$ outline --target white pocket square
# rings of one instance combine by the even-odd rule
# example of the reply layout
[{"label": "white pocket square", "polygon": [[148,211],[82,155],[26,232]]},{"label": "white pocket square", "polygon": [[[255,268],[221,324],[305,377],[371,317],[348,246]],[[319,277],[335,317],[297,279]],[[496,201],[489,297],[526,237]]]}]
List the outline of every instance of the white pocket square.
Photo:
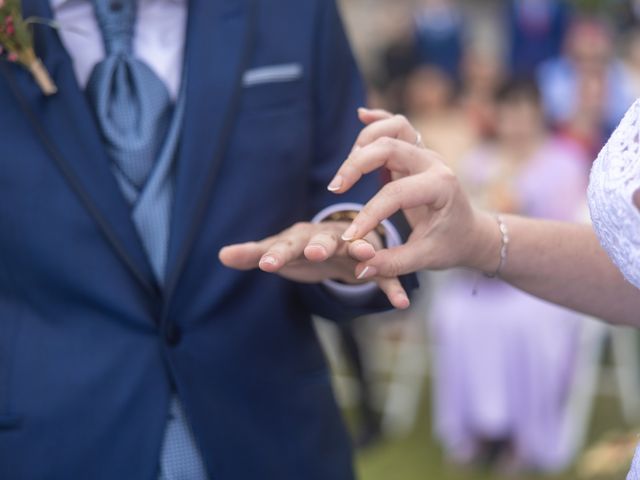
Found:
[{"label": "white pocket square", "polygon": [[248,70],[244,73],[242,81],[244,87],[249,87],[261,84],[270,83],[288,82],[296,80],[302,77],[303,71],[302,65],[297,63],[289,63],[291,64],[269,65]]}]

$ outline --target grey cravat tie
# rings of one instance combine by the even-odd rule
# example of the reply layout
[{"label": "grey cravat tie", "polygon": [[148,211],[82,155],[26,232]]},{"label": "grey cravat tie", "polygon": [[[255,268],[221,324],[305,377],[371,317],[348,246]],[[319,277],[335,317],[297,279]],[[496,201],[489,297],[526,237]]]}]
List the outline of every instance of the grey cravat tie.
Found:
[{"label": "grey cravat tie", "polygon": [[[175,108],[165,85],[147,65],[133,56],[132,49],[136,10],[135,0],[92,0],[96,17],[104,39],[106,58],[93,69],[87,88],[87,94],[94,108],[105,144],[113,163],[113,170],[127,199],[131,203],[135,222],[157,278],[161,283],[164,276],[169,231],[168,227],[169,207],[167,203],[172,195],[171,181],[164,181],[163,192],[153,192],[155,197],[162,196],[161,204],[145,205],[144,201],[152,184],[163,153],[169,151],[169,165],[175,153],[175,146],[167,145],[172,141],[177,144],[177,135],[170,135],[172,124],[180,105]],[[165,167],[165,179],[170,180]]]},{"label": "grey cravat tie", "polygon": [[[165,85],[147,65],[133,56],[132,50],[136,11],[136,0],[92,0],[95,14],[104,39],[106,58],[94,68],[87,87],[87,95],[94,109],[104,142],[112,161],[112,168],[124,195],[131,205],[133,219],[159,284],[163,283],[166,265],[171,207],[173,196],[173,163],[176,153],[184,110],[182,94],[175,107]],[[206,472],[187,421],[179,401],[174,397],[171,403],[168,422],[160,459],[160,478],[164,480],[206,480]]]}]

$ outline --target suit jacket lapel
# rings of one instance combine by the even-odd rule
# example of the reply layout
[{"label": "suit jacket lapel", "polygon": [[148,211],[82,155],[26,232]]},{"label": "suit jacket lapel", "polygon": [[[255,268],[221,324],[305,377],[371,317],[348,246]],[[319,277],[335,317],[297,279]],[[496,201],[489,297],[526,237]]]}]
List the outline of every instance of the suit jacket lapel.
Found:
[{"label": "suit jacket lapel", "polygon": [[190,0],[185,62],[187,89],[185,121],[182,140],[177,162],[176,189],[168,263],[167,288],[167,298],[169,300],[184,267],[207,208],[209,194],[213,188],[217,172],[225,154],[226,146],[239,104],[242,74],[247,66],[252,51],[253,37],[255,32],[256,0]]},{"label": "suit jacket lapel", "polygon": [[[22,67],[3,63],[1,69],[25,113],[29,117],[39,141],[43,143],[51,157],[98,225],[101,231],[120,257],[144,287],[155,295],[159,292],[145,253],[130,216],[130,209],[123,197],[110,168],[110,162],[104,148],[92,113],[83,93],[77,83],[70,59],[55,30],[47,26],[35,25],[35,49],[59,87],[59,93],[50,97],[44,96],[28,73]],[[25,18],[30,16],[52,18],[48,0],[23,0]]]}]

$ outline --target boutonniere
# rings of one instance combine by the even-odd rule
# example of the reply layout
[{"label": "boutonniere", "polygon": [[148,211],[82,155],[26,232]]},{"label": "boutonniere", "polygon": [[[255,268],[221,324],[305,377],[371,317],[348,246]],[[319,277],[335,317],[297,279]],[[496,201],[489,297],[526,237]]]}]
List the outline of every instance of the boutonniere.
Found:
[{"label": "boutonniere", "polygon": [[0,56],[8,61],[21,64],[30,72],[45,95],[51,95],[57,93],[57,88],[45,67],[35,53],[33,45],[33,38],[31,28],[32,21],[25,20],[22,15],[22,7],[21,0],[0,0]]}]

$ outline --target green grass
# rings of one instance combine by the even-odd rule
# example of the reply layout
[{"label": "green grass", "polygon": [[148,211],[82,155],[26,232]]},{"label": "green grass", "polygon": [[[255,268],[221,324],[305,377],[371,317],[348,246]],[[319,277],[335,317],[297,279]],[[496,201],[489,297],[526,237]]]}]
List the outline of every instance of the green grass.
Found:
[{"label": "green grass", "polygon": [[[441,450],[432,436],[430,416],[429,393],[425,391],[423,406],[417,423],[410,435],[402,439],[386,441],[359,454],[356,462],[360,480],[491,480],[499,477],[494,473],[456,469],[445,462]],[[592,422],[590,436],[591,442],[601,438],[604,433],[616,428],[625,429],[616,402],[610,399],[599,398],[596,404]],[[549,476],[528,476],[516,477],[520,480],[540,479],[541,478],[557,480],[573,480],[577,478],[576,473],[570,471],[563,475]],[[620,480],[625,476],[622,472],[618,475],[610,478],[602,478],[597,480]]]}]

